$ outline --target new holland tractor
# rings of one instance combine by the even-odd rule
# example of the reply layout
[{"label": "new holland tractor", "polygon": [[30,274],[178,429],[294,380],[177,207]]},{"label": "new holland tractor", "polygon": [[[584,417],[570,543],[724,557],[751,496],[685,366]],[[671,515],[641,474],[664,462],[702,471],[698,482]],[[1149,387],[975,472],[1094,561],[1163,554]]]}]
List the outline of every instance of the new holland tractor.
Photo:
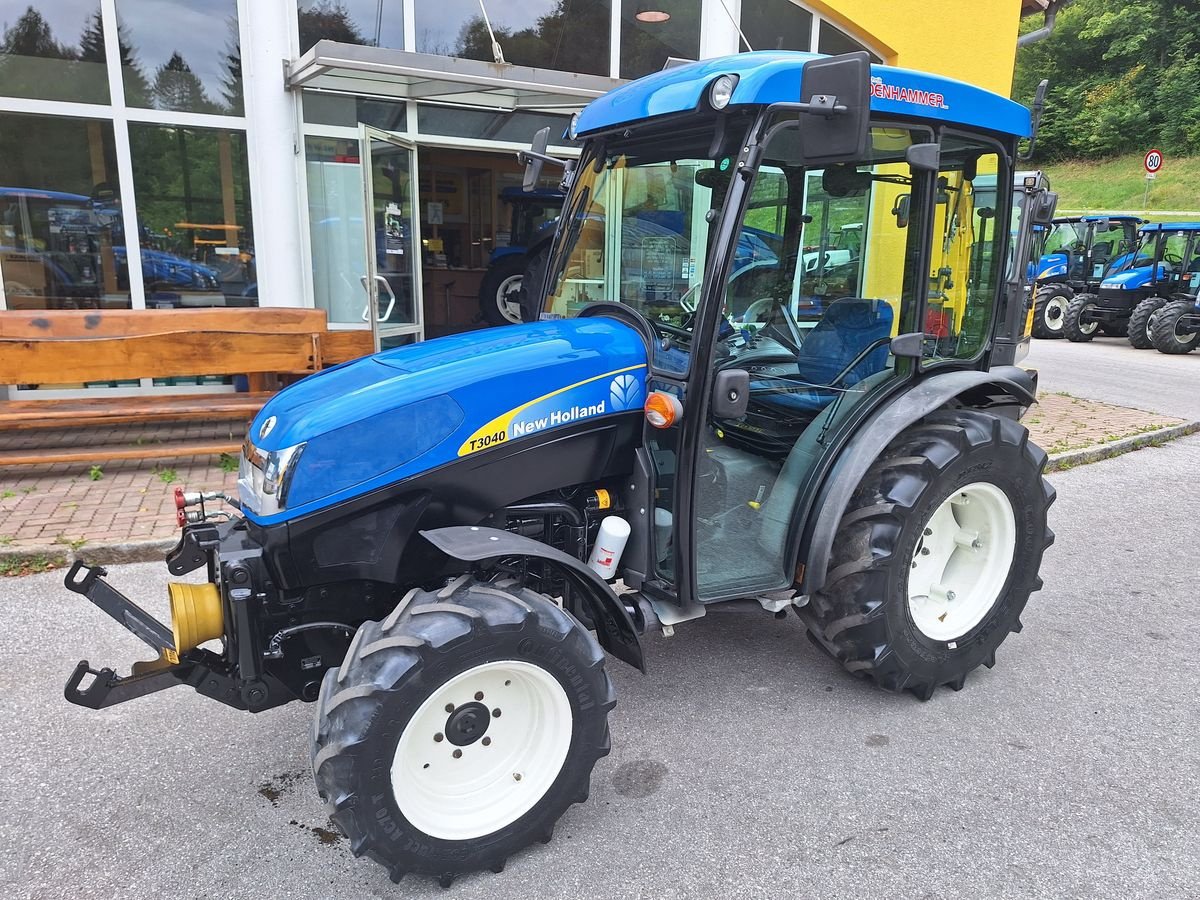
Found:
[{"label": "new holland tractor", "polygon": [[[1062,338],[1064,316],[1070,300],[1080,293],[1095,294],[1104,278],[1128,267],[1136,258],[1134,251],[1138,244],[1138,228],[1145,220],[1131,216],[1057,217],[1046,235],[1035,281],[1035,300],[1032,336],[1036,338]],[[1120,337],[1125,331],[1114,332]]]},{"label": "new holland tractor", "polygon": [[[1140,240],[1132,258],[1122,270],[1106,276],[1095,293],[1078,294],[1070,302],[1063,317],[1063,335],[1073,342],[1091,341],[1098,332],[1118,336],[1126,332],[1130,344],[1137,349],[1148,349],[1155,346],[1150,334],[1158,312],[1171,303],[1195,298],[1200,282],[1200,223],[1155,223],[1142,226],[1139,230]],[[1164,352],[1187,352],[1173,349]]]},{"label": "new holland tractor", "polygon": [[[237,509],[216,511],[216,495],[180,492],[181,539],[167,557],[168,572],[193,579],[169,585],[172,625],[161,624],[106,581],[104,569],[76,562],[66,583],[147,643],[158,657],[125,675],[81,661],[64,689],[70,701],[96,710],[180,684],[234,708],[257,712],[297,700],[315,703],[310,750],[316,787],[353,852],[381,863],[393,879],[414,871],[449,883],[467,870],[501,870],[512,853],[549,837],[566,808],[587,799],[592,768],[610,749],[608,717],[616,702],[607,657],[645,671],[642,633],[659,628],[665,637],[720,609],[782,618],[791,610],[836,663],[886,690],[929,699],[940,685],[958,691],[977,666],[991,667],[1039,581],[1053,491],[1041,475],[1047,458],[1018,420],[1035,399],[1036,374],[1015,365],[1027,347],[1022,285],[1033,225],[1051,220],[1055,198],[1039,174],[1012,182],[1019,141],[1032,133],[1029,110],[995,94],[941,77],[876,65],[863,52],[836,57],[764,51],[679,66],[628,84],[592,102],[571,123],[582,156],[564,167],[565,206],[537,298],[537,320],[400,347],[318,373],[278,392],[251,423],[241,460]],[[815,194],[853,201],[864,230],[857,268],[822,286],[822,304],[811,304],[803,254],[813,240]],[[772,263],[754,268],[755,310],[727,313],[734,258],[745,228],[774,235]],[[525,157],[531,187],[546,164],[544,132]],[[678,221],[685,244],[637,221]],[[993,189],[976,197],[975,179],[990,179]]]}]

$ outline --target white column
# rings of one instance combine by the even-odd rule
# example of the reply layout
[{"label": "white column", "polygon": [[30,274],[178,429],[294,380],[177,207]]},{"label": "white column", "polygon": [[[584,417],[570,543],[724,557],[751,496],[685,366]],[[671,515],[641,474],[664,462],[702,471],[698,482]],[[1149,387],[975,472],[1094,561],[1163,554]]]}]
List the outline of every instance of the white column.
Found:
[{"label": "white column", "polygon": [[740,16],[741,0],[703,0],[701,24],[700,59],[730,55],[745,49],[741,44],[734,20]]},{"label": "white column", "polygon": [[240,26],[243,84],[258,295],[260,306],[282,307],[306,305],[302,232],[307,222],[307,210],[301,208],[299,183],[303,158],[297,132],[299,95],[286,89],[283,63],[297,57],[296,10],[295,0],[238,0]]}]

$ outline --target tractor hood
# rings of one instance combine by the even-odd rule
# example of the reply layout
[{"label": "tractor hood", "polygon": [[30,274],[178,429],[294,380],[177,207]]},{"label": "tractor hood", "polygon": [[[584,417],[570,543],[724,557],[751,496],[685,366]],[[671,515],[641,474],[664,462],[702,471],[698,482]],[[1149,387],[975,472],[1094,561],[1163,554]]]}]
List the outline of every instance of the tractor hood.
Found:
[{"label": "tractor hood", "polygon": [[1039,262],[1040,270],[1037,276],[1037,280],[1044,280],[1049,278],[1064,277],[1067,273],[1067,262],[1064,257],[1055,255],[1053,256],[1043,256]]},{"label": "tractor hood", "polygon": [[611,318],[591,317],[502,327],[427,341],[362,358],[308,377],[273,396],[252,422],[247,438],[261,460],[299,446],[284,479],[284,508],[275,512],[242,477],[239,481],[247,516],[261,525],[284,521],[494,447],[589,419],[641,408],[645,395],[646,347],[637,331]]},{"label": "tractor hood", "polygon": [[[1143,287],[1153,280],[1152,273],[1154,267],[1146,266],[1121,272],[1104,279],[1100,285],[1101,289],[1116,290],[1136,290]],[[1165,278],[1167,273],[1167,267],[1160,263],[1157,267],[1159,273],[1158,278]]]}]

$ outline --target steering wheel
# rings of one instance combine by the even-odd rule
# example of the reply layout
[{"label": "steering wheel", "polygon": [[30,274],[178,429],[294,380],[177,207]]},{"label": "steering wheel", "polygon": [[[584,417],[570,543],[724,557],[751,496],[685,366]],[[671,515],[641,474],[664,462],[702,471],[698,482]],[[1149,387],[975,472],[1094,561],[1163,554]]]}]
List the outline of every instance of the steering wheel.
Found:
[{"label": "steering wheel", "polygon": [[653,328],[682,339],[690,343],[692,339],[692,332],[685,328],[659,319],[647,319]]},{"label": "steering wheel", "polygon": [[1181,265],[1183,263],[1183,259],[1181,255],[1175,254],[1164,253],[1162,258],[1166,262],[1177,265]]}]

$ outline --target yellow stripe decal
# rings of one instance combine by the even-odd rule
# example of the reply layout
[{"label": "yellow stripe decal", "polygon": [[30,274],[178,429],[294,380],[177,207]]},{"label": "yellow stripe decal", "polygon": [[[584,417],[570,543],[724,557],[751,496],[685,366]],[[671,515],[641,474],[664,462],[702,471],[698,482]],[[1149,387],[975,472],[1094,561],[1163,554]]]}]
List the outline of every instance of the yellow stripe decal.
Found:
[{"label": "yellow stripe decal", "polygon": [[622,368],[588,378],[540,396],[521,405],[495,418],[472,434],[459,448],[458,456],[464,456],[505,442],[510,436],[510,427],[514,419],[521,413],[539,403],[579,387],[607,378],[611,378],[623,373],[647,368],[645,363]]}]

